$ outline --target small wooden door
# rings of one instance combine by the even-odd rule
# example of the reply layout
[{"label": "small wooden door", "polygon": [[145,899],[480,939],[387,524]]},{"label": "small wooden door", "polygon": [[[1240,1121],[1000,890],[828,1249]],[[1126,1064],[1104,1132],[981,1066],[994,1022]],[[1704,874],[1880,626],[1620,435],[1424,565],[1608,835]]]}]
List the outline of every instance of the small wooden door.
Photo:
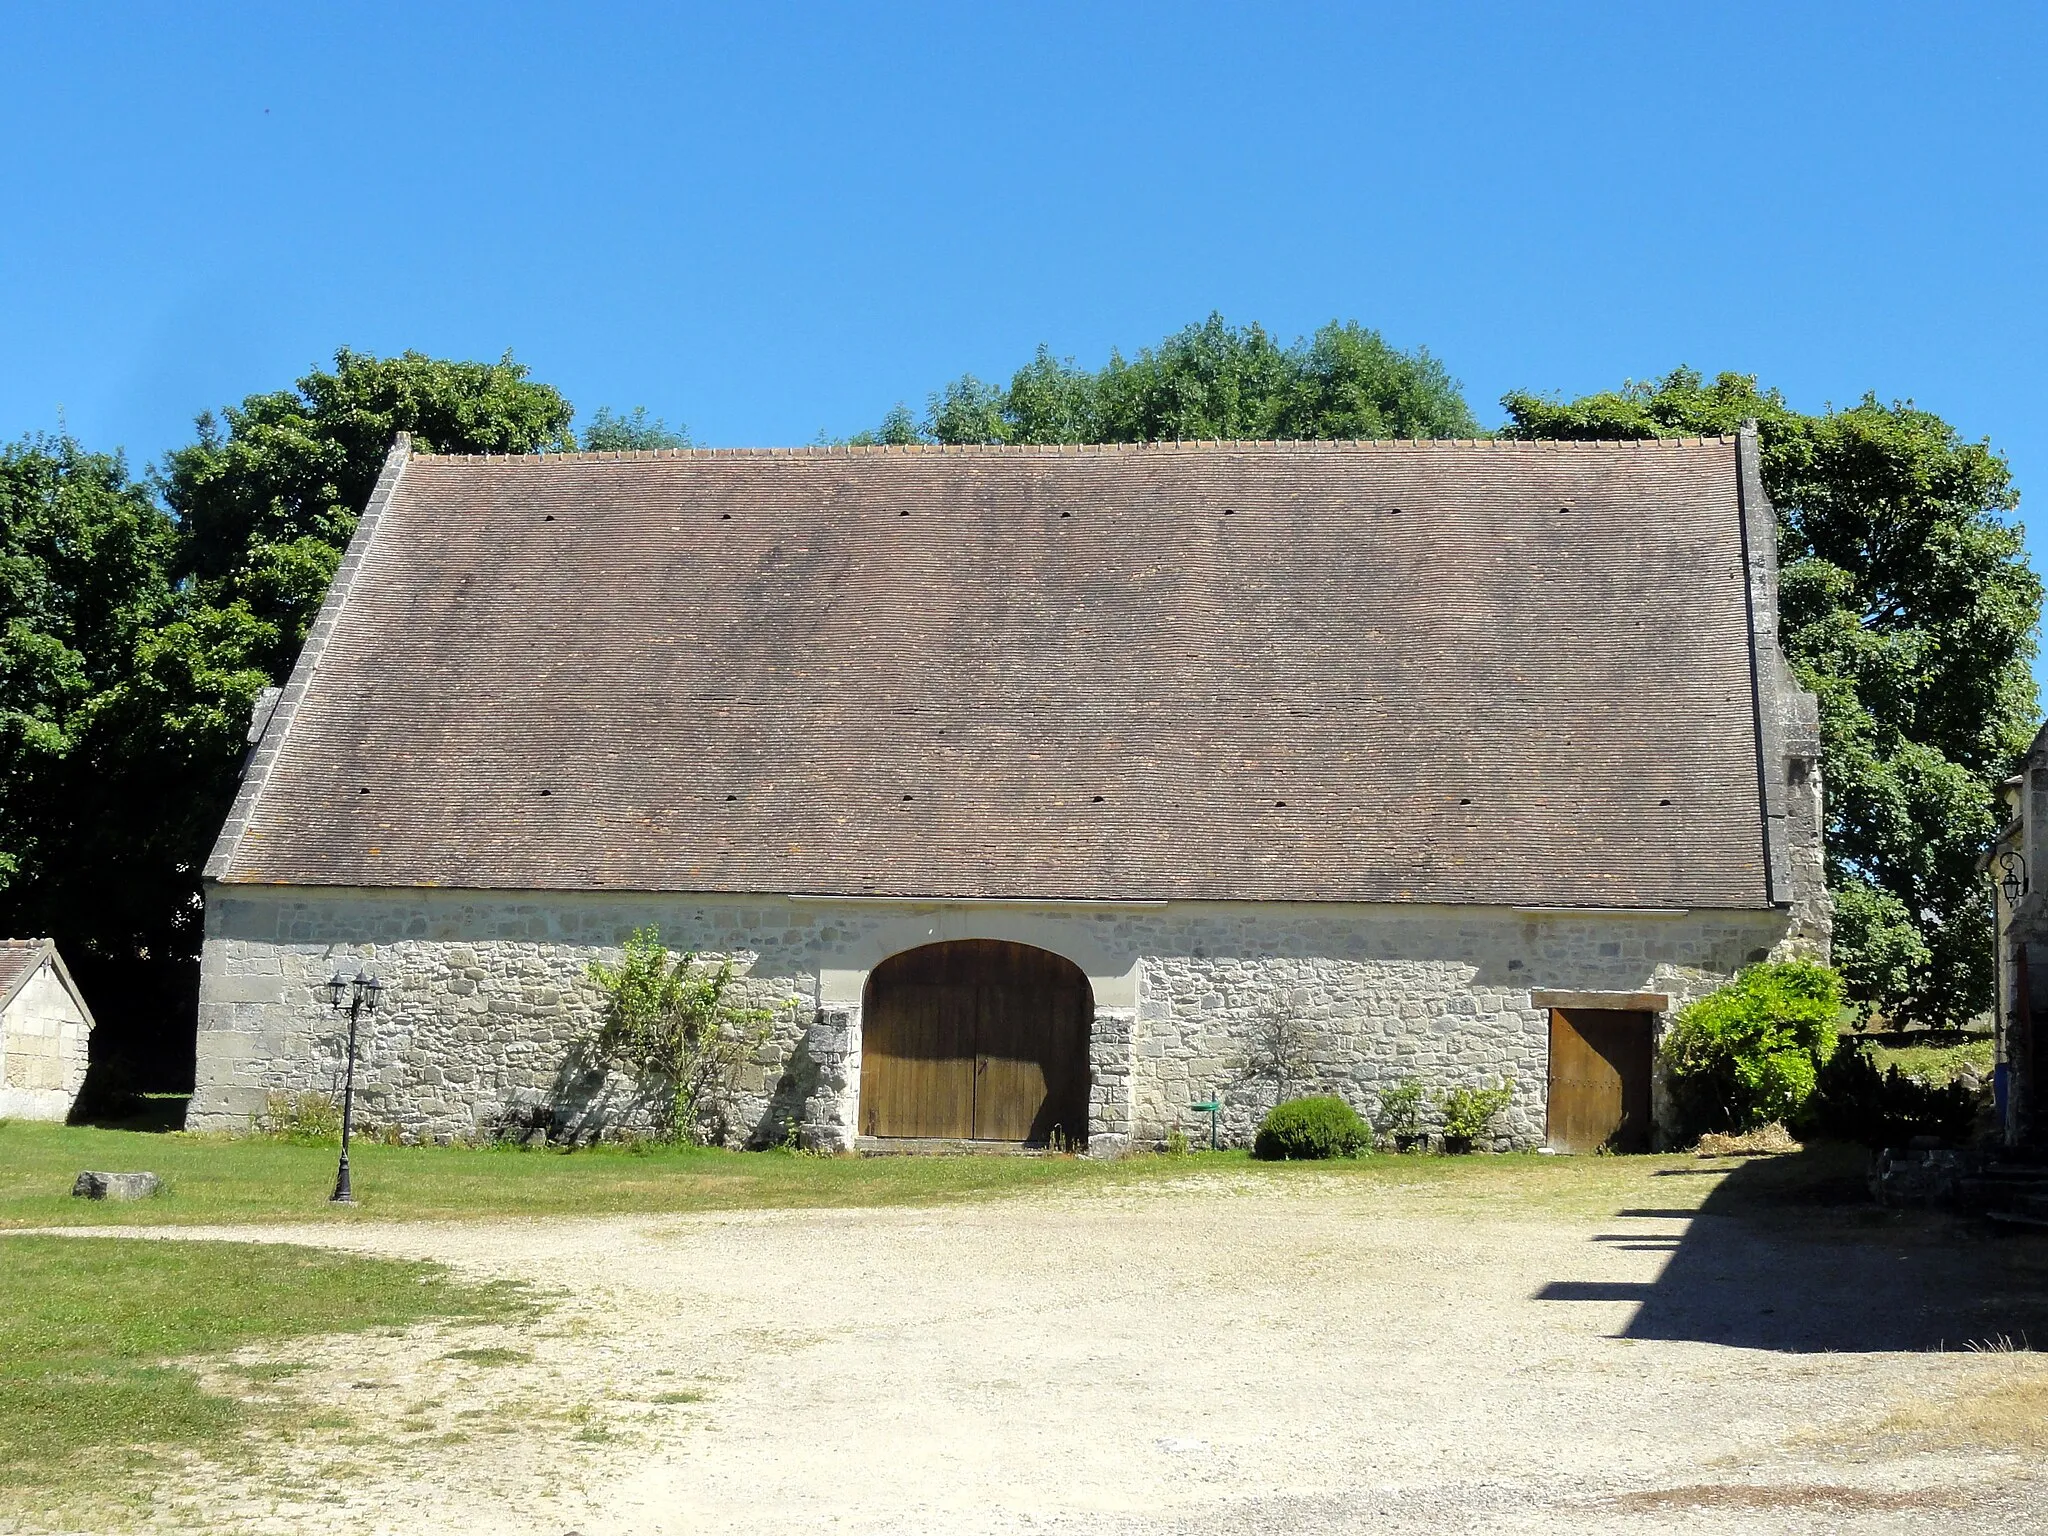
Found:
[{"label": "small wooden door", "polygon": [[1551,1010],[1546,1137],[1551,1148],[1559,1152],[1590,1153],[1604,1148],[1625,1153],[1649,1150],[1651,1106],[1652,1015],[1647,1012],[1574,1008]]},{"label": "small wooden door", "polygon": [[1093,999],[1085,975],[1069,962],[1031,946],[979,940],[927,946],[889,959],[870,976],[864,1008],[859,1123],[863,1134],[878,1137],[950,1138],[1043,1144],[1055,1129],[1073,1143],[1085,1136],[1087,1093],[1087,1039]]}]

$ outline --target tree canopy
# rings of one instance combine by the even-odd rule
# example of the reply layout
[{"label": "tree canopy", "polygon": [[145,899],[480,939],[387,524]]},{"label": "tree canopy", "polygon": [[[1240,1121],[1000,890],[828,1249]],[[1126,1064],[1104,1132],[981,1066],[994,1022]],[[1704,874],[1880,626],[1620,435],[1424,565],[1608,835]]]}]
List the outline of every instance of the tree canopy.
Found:
[{"label": "tree canopy", "polygon": [[1044,346],[1002,387],[965,375],[931,397],[921,422],[901,404],[859,441],[1036,444],[1209,439],[1413,438],[1472,437],[1480,433],[1456,382],[1426,349],[1402,352],[1357,323],[1332,321],[1311,337],[1284,347],[1260,326],[1233,327],[1214,314],[1127,360],[1115,351],[1099,371],[1057,358]]},{"label": "tree canopy", "polygon": [[681,424],[671,429],[661,417],[650,417],[646,406],[637,406],[629,413],[614,413],[609,407],[599,407],[587,425],[576,432],[577,446],[586,451],[635,451],[684,448],[693,446],[687,427]]},{"label": "tree canopy", "polygon": [[88,760],[95,727],[131,674],[138,644],[168,618],[176,600],[170,574],[175,548],[175,527],[115,456],[90,454],[68,435],[24,439],[0,450],[0,612],[7,616],[0,637],[0,828],[0,911],[52,904],[82,854],[78,834],[93,831],[86,807],[94,797]]},{"label": "tree canopy", "polygon": [[1988,1007],[1992,986],[1989,900],[1974,863],[1997,827],[1997,785],[2029,742],[2040,711],[2031,669],[2043,593],[2010,515],[2019,499],[2004,458],[1910,402],[1881,403],[1869,394],[1849,409],[1800,414],[1750,376],[1723,373],[1712,380],[1683,367],[1659,379],[1562,403],[1519,392],[1505,397],[1508,437],[1619,438],[1734,432],[1746,418],[1758,421],[1764,482],[1779,516],[1782,569],[1780,604],[1783,641],[1798,676],[1820,699],[1830,884],[1836,900],[1836,957],[1856,1000],[1895,1019],[1952,1025]]}]

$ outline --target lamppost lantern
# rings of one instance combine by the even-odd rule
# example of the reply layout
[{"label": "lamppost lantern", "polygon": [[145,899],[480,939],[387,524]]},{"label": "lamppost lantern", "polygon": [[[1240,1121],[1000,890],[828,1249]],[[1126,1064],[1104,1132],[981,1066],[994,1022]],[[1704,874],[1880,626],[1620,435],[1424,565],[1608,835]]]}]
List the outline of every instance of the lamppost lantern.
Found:
[{"label": "lamppost lantern", "polygon": [[2009,906],[2016,906],[2019,900],[2031,889],[2025,859],[2018,852],[2006,851],[1998,857],[2003,874],[1999,884]]},{"label": "lamppost lantern", "polygon": [[353,1080],[356,1057],[356,1039],[359,1020],[364,1013],[374,1014],[387,985],[365,968],[349,979],[338,970],[323,986],[335,1011],[347,1008],[349,1020],[346,1042],[343,1115],[341,1133],[341,1149],[332,1203],[353,1203],[349,1150],[352,1131]]}]

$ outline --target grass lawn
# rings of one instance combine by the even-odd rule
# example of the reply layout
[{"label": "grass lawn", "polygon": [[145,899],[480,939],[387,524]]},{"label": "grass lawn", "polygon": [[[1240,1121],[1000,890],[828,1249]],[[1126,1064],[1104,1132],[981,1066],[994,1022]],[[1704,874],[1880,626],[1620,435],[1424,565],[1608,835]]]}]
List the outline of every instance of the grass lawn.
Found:
[{"label": "grass lawn", "polygon": [[405,1326],[436,1318],[492,1319],[530,1306],[514,1290],[458,1284],[437,1265],[352,1257],[294,1246],[18,1235],[0,1236],[0,1268],[7,1298],[0,1308],[0,1498],[51,1514],[121,1498],[169,1458],[194,1452],[220,1454],[245,1446],[247,1433],[283,1411],[206,1391],[181,1359],[303,1336]]},{"label": "grass lawn", "polygon": [[[336,1149],[254,1137],[143,1133],[13,1122],[0,1124],[0,1228],[31,1226],[496,1219],[528,1216],[931,1204],[1057,1191],[1108,1191],[1222,1177],[1270,1182],[1278,1191],[1296,1179],[1334,1179],[1506,1212],[1594,1214],[1626,1204],[1698,1204],[1720,1180],[1687,1176],[1710,1168],[1689,1156],[1564,1158],[1530,1154],[1457,1158],[1377,1156],[1338,1163],[1261,1164],[1238,1152],[1134,1157],[1108,1163],[1062,1157],[965,1156],[834,1158],[682,1147],[546,1149],[385,1146],[359,1143],[351,1150],[357,1208],[329,1206]],[[153,1170],[167,1181],[158,1197],[136,1202],[88,1202],[68,1195],[78,1170]],[[1803,1160],[1796,1180],[1831,1179],[1857,1198],[1864,1153],[1845,1149],[1838,1157]]]},{"label": "grass lawn", "polygon": [[1879,1043],[1870,1047],[1872,1059],[1881,1072],[1896,1065],[1903,1075],[1918,1078],[1937,1085],[1947,1083],[1966,1070],[1983,1079],[1989,1079],[1993,1069],[1994,1041],[1989,1035],[1962,1038],[1946,1037],[1936,1043]]}]

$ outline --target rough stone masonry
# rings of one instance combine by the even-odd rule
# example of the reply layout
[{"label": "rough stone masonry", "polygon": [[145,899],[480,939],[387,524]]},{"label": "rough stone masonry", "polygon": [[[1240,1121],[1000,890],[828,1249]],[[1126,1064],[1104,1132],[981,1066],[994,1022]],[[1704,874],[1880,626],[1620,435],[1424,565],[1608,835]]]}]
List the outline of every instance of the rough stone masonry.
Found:
[{"label": "rough stone masonry", "polygon": [[427,1141],[542,1133],[566,1139],[647,1123],[647,1106],[636,1084],[583,1066],[603,1011],[590,962],[616,963],[627,934],[652,924],[677,948],[739,959],[753,1000],[778,1009],[774,1032],[737,1083],[715,1135],[736,1144],[780,1143],[794,1124],[809,1145],[845,1149],[856,1137],[862,983],[879,960],[920,944],[975,936],[1035,944],[1080,963],[1095,993],[1089,1143],[1098,1155],[1200,1129],[1188,1105],[1219,1098],[1225,1139],[1242,1145],[1277,1097],[1334,1091],[1369,1112],[1383,1089],[1411,1077],[1433,1088],[1515,1082],[1515,1101],[1498,1126],[1496,1146],[1533,1146],[1542,1140],[1549,995],[1655,1001],[1664,1014],[1716,985],[1742,964],[1807,945],[1781,912],[1634,914],[1288,906],[1037,907],[638,897],[551,893],[543,899],[481,898],[459,892],[218,891],[209,907],[195,1128],[245,1128],[272,1094],[337,1090],[345,1030],[320,989],[330,975],[368,963],[389,983],[384,1010],[363,1033],[357,1088],[363,1120]]}]

